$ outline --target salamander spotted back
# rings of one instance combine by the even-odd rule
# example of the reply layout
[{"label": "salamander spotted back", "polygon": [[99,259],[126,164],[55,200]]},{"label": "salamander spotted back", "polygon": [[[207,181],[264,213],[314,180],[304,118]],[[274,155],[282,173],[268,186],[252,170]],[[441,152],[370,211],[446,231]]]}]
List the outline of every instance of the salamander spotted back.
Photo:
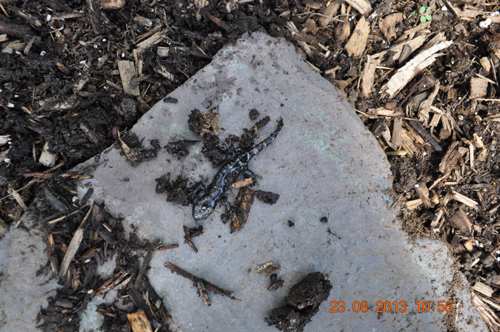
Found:
[{"label": "salamander spotted back", "polygon": [[214,177],[204,196],[197,200],[193,206],[193,216],[195,220],[205,219],[214,212],[218,201],[231,185],[233,183],[229,183],[228,179],[233,173],[236,175],[245,172],[253,174],[248,168],[248,164],[251,159],[274,141],[281,130],[283,126],[283,119],[281,118],[277,120],[278,125],[274,132],[267,138],[261,142],[255,145],[249,150],[237,156],[234,161],[228,162],[221,167]]}]

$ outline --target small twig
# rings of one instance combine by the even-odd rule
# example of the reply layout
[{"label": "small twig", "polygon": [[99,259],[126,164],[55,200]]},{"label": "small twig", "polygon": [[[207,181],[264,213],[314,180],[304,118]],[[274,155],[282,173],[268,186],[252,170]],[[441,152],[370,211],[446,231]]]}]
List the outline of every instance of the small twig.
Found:
[{"label": "small twig", "polygon": [[183,269],[177,266],[170,262],[166,261],[164,266],[170,269],[174,272],[194,282],[195,284],[201,282],[205,287],[207,289],[211,291],[216,294],[222,295],[230,298],[234,300],[241,300],[231,295],[233,291],[229,291],[221,288],[216,285],[209,282],[202,278],[198,277]]},{"label": "small twig", "polygon": [[431,145],[437,152],[441,152],[442,148],[434,138],[429,134],[427,132],[421,125],[418,121],[409,121],[410,126],[418,132],[427,143],[431,144]]},{"label": "small twig", "polygon": [[179,247],[179,244],[172,244],[168,245],[163,245],[157,248],[156,250],[162,251],[163,250],[167,250],[177,248]]},{"label": "small twig", "polygon": [[229,26],[224,22],[220,19],[210,14],[207,14],[207,17],[213,22],[222,28],[226,30],[229,30]]}]

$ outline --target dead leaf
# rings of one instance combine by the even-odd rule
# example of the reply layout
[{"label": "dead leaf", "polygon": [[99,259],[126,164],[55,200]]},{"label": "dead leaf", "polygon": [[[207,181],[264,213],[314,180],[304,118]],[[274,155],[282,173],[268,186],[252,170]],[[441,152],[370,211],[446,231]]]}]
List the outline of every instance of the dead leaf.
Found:
[{"label": "dead leaf", "polygon": [[312,19],[308,19],[303,23],[304,29],[301,31],[305,33],[308,32],[309,32],[315,35],[316,33],[317,35],[318,28],[316,25],[315,21]]},{"label": "dead leaf", "polygon": [[452,227],[458,229],[463,233],[466,234],[470,234],[472,229],[472,225],[470,220],[463,210],[462,209],[458,209],[456,213],[450,218],[449,217],[449,221]]},{"label": "dead leaf", "polygon": [[397,38],[397,35],[395,29],[396,24],[402,21],[404,17],[403,13],[393,13],[380,20],[379,21],[379,27],[387,40],[387,41],[391,42],[390,41]]}]

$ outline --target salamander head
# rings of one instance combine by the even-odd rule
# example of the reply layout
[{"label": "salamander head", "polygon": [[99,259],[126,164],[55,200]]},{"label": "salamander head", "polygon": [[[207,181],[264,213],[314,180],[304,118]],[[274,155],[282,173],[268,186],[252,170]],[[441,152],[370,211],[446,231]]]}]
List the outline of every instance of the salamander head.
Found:
[{"label": "salamander head", "polygon": [[215,209],[213,205],[212,207],[207,200],[203,199],[199,201],[193,206],[193,216],[195,220],[206,219],[209,215],[213,213]]}]

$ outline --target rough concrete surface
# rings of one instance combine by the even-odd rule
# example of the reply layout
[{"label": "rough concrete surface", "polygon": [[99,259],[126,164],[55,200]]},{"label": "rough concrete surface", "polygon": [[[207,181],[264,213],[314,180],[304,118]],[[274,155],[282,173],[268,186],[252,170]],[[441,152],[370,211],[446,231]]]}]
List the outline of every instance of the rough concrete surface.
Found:
[{"label": "rough concrete surface", "polygon": [[[155,179],[167,173],[209,181],[216,171],[201,155],[200,144],[194,145],[188,158],[175,158],[162,150],[157,158],[132,168],[113,147],[102,154],[92,182],[97,194],[97,200],[104,201],[111,212],[126,215],[125,225],[136,225],[135,232],[142,238],[159,239],[166,243],[182,243],[179,249],[156,253],[148,275],[159,294],[164,298],[177,326],[183,331],[278,331],[265,323],[264,318],[271,309],[280,305],[290,287],[311,271],[321,271],[327,275],[333,286],[329,299],[322,304],[318,313],[306,327],[305,331],[446,331],[444,312],[418,313],[415,301],[448,301],[453,294],[460,294],[461,303],[449,320],[462,331],[486,331],[486,327],[473,307],[466,289],[455,290],[452,286],[455,274],[448,251],[442,243],[426,240],[409,244],[398,222],[387,206],[385,191],[391,186],[389,165],[383,152],[355,114],[353,109],[333,86],[307,65],[288,42],[261,34],[254,34],[224,48],[211,63],[169,96],[178,99],[177,104],[160,101],[131,130],[146,142],[158,138],[162,147],[173,140],[194,138],[187,125],[188,113],[195,108],[205,111],[214,107],[220,114],[221,136],[241,133],[243,128],[253,125],[247,114],[252,107],[274,120],[283,117],[285,125],[275,142],[254,158],[249,165],[254,172],[261,175],[257,188],[281,194],[278,204],[272,206],[255,201],[244,230],[231,234],[219,217],[222,207],[204,222],[205,233],[194,241],[200,252],[196,253],[183,241],[183,225],[196,226],[189,207],[179,207],[166,202],[164,196],[155,193]],[[203,304],[191,282],[163,267],[167,260],[234,293],[240,302],[212,294],[212,307]],[[255,266],[270,260],[282,265],[279,274],[285,281],[284,287],[275,292],[268,292],[268,278],[256,273]],[[406,301],[407,312],[376,313],[377,301]],[[330,313],[330,301],[344,301],[346,309],[343,313]],[[366,301],[370,310],[365,313],[353,312],[352,306],[355,301]],[[264,139],[277,124],[273,121],[260,131]],[[319,222],[322,216],[328,216],[328,224]],[[287,220],[292,220],[296,225],[289,228]]]},{"label": "rough concrete surface", "polygon": [[[253,124],[247,113],[252,107],[273,120],[259,132],[264,139],[275,127],[275,119],[283,117],[285,125],[275,142],[250,161],[250,168],[262,177],[255,189],[268,190],[282,195],[276,205],[266,205],[256,200],[244,230],[230,234],[229,227],[220,221],[221,206],[209,219],[199,222],[205,226],[204,234],[194,239],[198,254],[183,242],[183,226],[196,226],[189,207],[182,207],[166,202],[164,196],[155,193],[155,179],[167,173],[209,181],[216,172],[201,154],[201,144],[193,145],[188,157],[180,159],[167,154],[163,148],[156,159],[131,167],[114,147],[83,165],[98,164],[91,181],[97,200],[105,203],[111,213],[125,215],[124,225],[129,232],[133,230],[140,238],[180,244],[180,248],[155,253],[148,276],[172,315],[177,328],[182,331],[279,331],[265,323],[264,318],[272,308],[282,305],[289,288],[310,272],[319,271],[325,273],[334,288],[304,331],[446,331],[445,319],[462,331],[488,331],[473,305],[463,276],[453,269],[451,256],[443,243],[427,240],[409,242],[387,204],[389,196],[385,192],[391,185],[389,165],[383,152],[355,114],[353,109],[333,86],[310,68],[288,42],[258,33],[243,38],[221,50],[212,62],[169,96],[178,99],[177,104],[160,101],[132,129],[147,145],[151,139],[159,139],[161,146],[178,139],[194,138],[187,126],[188,113],[195,108],[205,111],[214,107],[220,114],[221,135],[238,134]],[[32,331],[35,312],[38,282],[43,284],[46,280],[36,279],[34,272],[47,261],[41,254],[44,242],[22,230],[15,230],[0,242],[0,271],[4,276],[0,286],[0,330],[5,331],[22,331],[23,322]],[[234,293],[239,301],[211,294],[212,306],[205,306],[190,281],[163,267],[167,260]],[[255,272],[256,266],[271,260],[281,265],[279,275],[285,282],[282,288],[274,292],[267,291],[269,278]],[[452,316],[437,312],[419,313],[415,301],[449,301],[454,295],[458,299]],[[94,308],[103,299],[95,299],[83,316],[81,331],[93,331],[100,324]],[[377,301],[406,301],[406,312],[376,313]],[[345,301],[345,313],[330,312],[330,301]],[[364,313],[353,312],[354,301],[366,301],[370,310]],[[38,248],[27,256],[23,250],[31,244]],[[23,287],[12,281],[23,275]],[[101,271],[109,275],[113,262]],[[319,222],[322,216],[328,216],[328,223]],[[287,220],[293,220],[295,227],[289,227]],[[48,289],[54,289],[56,284],[47,284]]]},{"label": "rough concrete surface", "polygon": [[[41,307],[47,306],[47,298],[55,293],[55,290],[59,287],[56,280],[49,275],[47,269],[41,269],[47,263],[48,259],[45,248],[44,234],[36,229],[27,230],[20,228],[11,230],[4,238],[0,240],[0,331],[4,332],[17,331],[36,331],[36,319]],[[30,225],[35,216],[31,215],[24,218],[26,224]]]}]

